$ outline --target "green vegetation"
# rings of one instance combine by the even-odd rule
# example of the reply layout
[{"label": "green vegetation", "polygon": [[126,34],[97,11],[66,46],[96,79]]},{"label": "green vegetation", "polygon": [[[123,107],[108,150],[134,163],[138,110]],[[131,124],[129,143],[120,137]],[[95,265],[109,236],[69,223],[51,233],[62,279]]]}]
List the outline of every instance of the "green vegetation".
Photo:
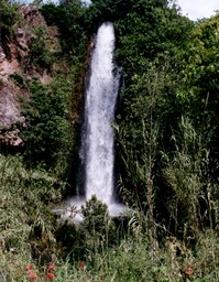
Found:
[{"label": "green vegetation", "polygon": [[55,54],[54,54],[47,48],[46,43],[47,35],[44,29],[42,28],[37,28],[39,29],[35,30],[35,37],[32,41],[30,48],[30,63],[32,63],[35,65],[44,69],[48,69],[50,70],[55,60]]},{"label": "green vegetation", "polygon": [[68,4],[63,4],[56,6],[52,4],[44,5],[41,10],[46,20],[49,25],[55,25],[59,28],[61,35],[61,43],[63,52],[77,56],[81,55],[85,50],[84,42],[86,41],[85,18],[84,13],[85,15],[85,7],[82,5],[80,0],[76,0],[72,1],[68,1]]},{"label": "green vegetation", "polygon": [[[93,198],[83,209],[85,220],[81,226],[67,226],[57,227],[55,218],[50,211],[60,199],[65,183],[59,181],[55,175],[49,174],[42,169],[24,169],[21,157],[4,157],[0,154],[0,161],[1,175],[0,180],[1,198],[0,207],[1,211],[0,222],[1,229],[0,270],[1,281],[14,281],[18,282],[31,281],[33,273],[37,275],[37,279],[32,281],[47,281],[48,273],[55,273],[54,281],[66,282],[75,281],[121,281],[182,281],[186,279],[193,281],[218,281],[219,275],[218,268],[219,264],[218,255],[219,242],[216,234],[212,230],[208,230],[198,235],[195,247],[192,251],[183,241],[171,236],[166,236],[165,243],[161,248],[156,247],[153,251],[145,236],[141,224],[142,216],[136,214],[135,218],[130,218],[128,226],[129,232],[122,238],[115,234],[115,226],[112,221],[107,215],[106,207]],[[48,272],[51,262],[55,265],[53,270]],[[32,272],[27,269],[32,268]]]},{"label": "green vegetation", "polygon": [[8,37],[12,35],[12,27],[14,23],[18,20],[18,15],[16,12],[17,5],[15,4],[11,4],[9,1],[5,0],[1,0],[0,13],[0,21],[1,37],[1,41],[4,42]]},{"label": "green vegetation", "polygon": [[30,86],[31,95],[31,101],[26,103],[26,107],[24,107],[24,114],[27,119],[27,127],[22,131],[27,148],[26,149],[25,154],[28,161],[33,164],[37,162],[42,161],[50,167],[55,165],[57,158],[57,154],[63,154],[67,157],[67,151],[71,145],[70,139],[74,136],[69,136],[71,133],[70,125],[68,121],[68,113],[70,100],[70,96],[72,88],[70,81],[64,81],[62,77],[56,77],[56,81],[51,85],[47,86],[43,86],[38,82],[32,82]]},{"label": "green vegetation", "polygon": [[47,173],[42,169],[26,170],[20,157],[4,157],[0,154],[1,181],[0,179],[1,198],[0,207],[1,213],[0,220],[1,232],[0,239],[1,243],[0,258],[0,273],[1,281],[24,281],[24,265],[31,261],[36,256],[42,260],[52,255],[55,250],[55,241],[54,237],[55,223],[56,222],[47,204],[55,203],[61,199],[60,194],[65,184],[60,182],[54,176]]},{"label": "green vegetation", "polygon": [[[212,281],[219,281],[219,265],[218,254],[219,248],[218,225],[219,220],[218,145],[218,106],[219,78],[218,73],[219,15],[195,23],[182,16],[174,5],[170,7],[166,0],[94,0],[91,6],[87,7],[77,0],[72,0],[57,6],[48,3],[40,8],[48,24],[59,27],[61,50],[52,53],[46,44],[47,33],[36,29],[36,37],[31,46],[31,64],[42,71],[46,69],[54,80],[45,86],[37,79],[29,80],[17,73],[11,77],[16,84],[28,90],[31,98],[23,103],[23,111],[27,126],[20,129],[26,146],[21,156],[0,155],[0,211],[0,281],[9,282],[45,281],[49,279],[59,282],[82,281]],[[117,181],[121,199],[136,212],[120,222],[109,217],[106,206],[93,198],[81,209],[85,219],[80,226],[64,224],[59,227],[51,210],[58,203],[69,184],[68,177],[77,165],[75,157],[78,153],[79,129],[85,72],[88,60],[87,51],[91,37],[101,22],[108,20],[114,21],[117,40],[115,60],[122,69],[123,80],[114,127],[116,131],[116,157],[119,174]],[[0,23],[4,44],[13,34],[15,6],[6,1],[2,1]]]}]

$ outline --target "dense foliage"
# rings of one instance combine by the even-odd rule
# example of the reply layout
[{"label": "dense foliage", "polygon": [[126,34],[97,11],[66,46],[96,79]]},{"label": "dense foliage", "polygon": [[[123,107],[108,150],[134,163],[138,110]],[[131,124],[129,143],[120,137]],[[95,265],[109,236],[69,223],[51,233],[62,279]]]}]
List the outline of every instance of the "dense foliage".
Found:
[{"label": "dense foliage", "polygon": [[8,53],[7,42],[9,42],[9,39],[12,37],[13,25],[19,18],[18,14],[16,13],[17,5],[15,4],[11,4],[9,1],[5,0],[1,0],[0,5],[0,39],[1,47],[3,47],[5,51],[5,52],[8,56]]},{"label": "dense foliage", "polygon": [[[0,235],[0,268],[7,266],[5,271],[0,271],[3,281],[26,281],[24,270],[17,273],[6,264],[7,260],[12,261],[14,255],[21,260],[16,269],[24,267],[28,260],[35,264],[40,274],[37,281],[44,281],[45,265],[50,261],[57,263],[56,281],[218,281],[218,226],[219,218],[218,159],[219,129],[218,125],[219,61],[219,15],[195,23],[181,15],[177,7],[165,0],[94,0],[89,7],[77,0],[63,1],[60,5],[46,4],[40,8],[48,24],[55,25],[59,28],[62,49],[56,54],[50,53],[46,46],[44,34],[41,30],[32,44],[32,60],[35,66],[53,73],[53,82],[45,86],[34,80],[24,83],[31,94],[29,102],[24,104],[24,113],[27,123],[22,132],[26,143],[24,159],[0,156],[0,164],[2,168],[1,189],[3,196],[0,206],[4,211],[0,224],[3,231]],[[46,206],[59,200],[63,191],[63,175],[70,172],[70,159],[72,154],[79,151],[77,144],[79,133],[79,114],[84,88],[84,70],[88,61],[86,51],[90,38],[103,21],[114,21],[117,41],[114,60],[121,69],[122,75],[122,82],[114,126],[116,133],[116,164],[118,173],[117,184],[122,201],[135,211],[130,217],[117,222],[109,217],[106,206],[93,198],[82,209],[85,220],[80,226],[64,224],[60,227],[52,226],[54,218],[50,215]],[[4,34],[10,35],[14,8],[7,1],[3,1],[0,23]],[[22,240],[18,243],[14,238],[21,233]],[[46,166],[48,171],[53,171],[48,174],[41,168]],[[56,70],[54,66],[57,61],[61,64]],[[27,162],[34,168],[24,168]],[[17,203],[14,202],[12,195],[16,195]],[[23,247],[24,255],[20,256]],[[18,215],[17,221],[13,218]]]},{"label": "dense foliage", "polygon": [[68,1],[68,5],[64,3],[58,6],[52,4],[44,5],[42,8],[42,13],[46,20],[49,25],[55,24],[59,28],[61,37],[61,42],[64,53],[69,53],[77,56],[84,53],[84,43],[86,40],[85,17],[85,7],[81,4],[80,0],[75,0],[73,1]]},{"label": "dense foliage", "polygon": [[[37,82],[33,82],[30,86],[31,94],[32,92],[31,101],[24,106],[24,114],[27,118],[27,126],[22,131],[27,148],[26,149],[25,154],[28,161],[33,164],[40,161],[44,161],[47,167],[51,167],[57,159],[57,154],[67,154],[69,146],[71,146],[70,140],[74,136],[69,136],[71,132],[70,126],[68,120],[68,103],[70,103],[68,95],[72,88],[70,83],[64,82],[62,77],[57,77],[53,85],[46,87],[41,85]],[[59,163],[61,160],[59,157]]]}]

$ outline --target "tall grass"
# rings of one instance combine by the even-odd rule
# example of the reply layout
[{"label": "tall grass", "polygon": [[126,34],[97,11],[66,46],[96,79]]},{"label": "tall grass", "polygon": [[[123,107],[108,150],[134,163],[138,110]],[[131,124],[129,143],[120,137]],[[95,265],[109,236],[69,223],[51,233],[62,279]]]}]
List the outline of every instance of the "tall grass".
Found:
[{"label": "tall grass", "polygon": [[[150,239],[142,226],[149,216],[136,212],[135,217],[130,219],[127,232],[122,238],[117,232],[116,227],[108,216],[106,207],[94,199],[85,205],[83,211],[86,219],[81,226],[74,226],[61,230],[63,239],[70,232],[71,241],[67,244],[63,241],[58,241],[56,220],[49,210],[61,199],[61,194],[64,184],[53,175],[41,169],[26,169],[20,156],[0,156],[0,246],[0,282],[27,282],[31,280],[26,268],[30,263],[37,278],[33,281],[42,282],[48,281],[47,272],[48,264],[52,262],[55,266],[53,281],[59,282],[110,281],[125,281],[136,282],[140,281],[179,282],[183,281],[214,282],[219,281],[219,261],[218,257],[219,245],[219,240],[217,232],[211,229],[204,232],[199,232],[196,236],[196,244],[191,247],[184,242],[172,236],[167,237],[164,244],[159,246],[152,251]],[[183,173],[184,165],[187,169],[186,164],[192,162],[181,162],[181,156],[187,152],[179,150],[174,161],[174,167],[170,161],[166,169],[167,176],[174,175],[168,178],[174,184],[173,179],[177,179],[178,172]],[[200,189],[191,189],[196,194],[189,194],[184,198],[179,196],[182,200],[191,197],[191,202]],[[186,174],[182,177],[186,183],[191,183],[187,179],[191,174]],[[78,247],[86,251],[83,253],[76,253]],[[198,173],[199,186],[194,187],[201,187],[202,181]],[[181,195],[182,191],[175,190],[176,195]],[[182,187],[177,185],[176,190]],[[199,173],[198,169],[194,172]]]},{"label": "tall grass", "polygon": [[184,238],[196,234],[207,226],[214,228],[217,221],[217,217],[218,203],[216,203],[218,198],[218,186],[216,182],[212,180],[209,169],[210,169],[210,162],[208,144],[208,140],[204,140],[202,135],[195,130],[190,120],[186,118],[182,118],[178,134],[173,136],[175,144],[176,151],[165,155],[166,163],[164,171],[164,176],[173,193],[169,203],[170,219],[174,221],[175,229],[175,233],[180,232],[183,234]]},{"label": "tall grass", "polygon": [[[42,170],[26,170],[20,157],[7,157],[0,155],[0,195],[1,193],[0,205],[0,276],[3,281],[14,281],[23,275],[24,265],[32,260],[34,256],[34,252],[38,252],[38,259],[40,260],[46,256],[51,256],[54,251],[54,245],[55,239],[53,234],[55,229],[54,220],[49,208],[48,204],[50,205],[60,200],[62,184],[53,176],[48,174]],[[54,183],[59,186],[60,189],[54,189]],[[14,275],[17,278],[13,280]],[[39,246],[43,244],[45,246]]]}]

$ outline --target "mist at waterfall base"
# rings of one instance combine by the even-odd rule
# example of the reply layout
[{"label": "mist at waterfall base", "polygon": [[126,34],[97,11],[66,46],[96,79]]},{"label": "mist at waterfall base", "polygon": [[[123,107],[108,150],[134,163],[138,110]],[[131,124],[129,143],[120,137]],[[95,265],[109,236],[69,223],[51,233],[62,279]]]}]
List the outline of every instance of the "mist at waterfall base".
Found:
[{"label": "mist at waterfall base", "polygon": [[113,62],[113,56],[115,45],[115,37],[113,23],[107,22],[102,24],[98,30],[94,49],[92,54],[90,70],[90,77],[86,92],[84,118],[84,123],[82,133],[82,138],[80,153],[81,162],[84,167],[85,187],[85,197],[81,198],[79,195],[68,200],[66,204],[66,209],[65,218],[72,217],[72,209],[76,208],[75,216],[73,220],[77,222],[82,220],[82,216],[80,213],[80,208],[86,201],[91,199],[93,195],[99,200],[107,205],[110,216],[119,216],[125,213],[126,208],[116,202],[114,191],[114,131],[112,125],[114,119],[116,102],[118,94],[120,76],[116,67]]}]

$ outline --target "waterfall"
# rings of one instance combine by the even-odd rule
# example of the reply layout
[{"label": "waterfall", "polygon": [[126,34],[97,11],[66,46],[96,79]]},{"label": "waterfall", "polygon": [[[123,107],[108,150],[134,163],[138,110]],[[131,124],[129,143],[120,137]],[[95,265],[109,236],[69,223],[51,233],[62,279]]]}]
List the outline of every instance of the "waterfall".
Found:
[{"label": "waterfall", "polygon": [[98,30],[96,41],[91,60],[91,71],[89,83],[86,91],[85,112],[84,141],[84,149],[83,147],[85,163],[85,186],[86,200],[88,200],[94,195],[100,200],[110,206],[114,201],[113,195],[114,185],[114,177],[113,173],[114,167],[114,132],[112,126],[114,118],[115,106],[117,98],[119,85],[119,75],[115,73],[115,66],[113,62],[113,54],[115,46],[115,37],[113,24],[109,22],[102,24]]},{"label": "waterfall", "polygon": [[82,136],[82,141],[80,153],[80,157],[84,168],[85,187],[85,199],[79,196],[83,193],[78,193],[77,197],[71,198],[66,202],[65,206],[64,215],[62,212],[62,208],[54,210],[57,214],[62,214],[61,218],[64,220],[68,219],[74,222],[80,222],[84,219],[81,213],[81,206],[94,195],[99,200],[107,205],[110,216],[120,216],[129,210],[122,205],[117,203],[114,196],[114,133],[112,125],[114,119],[115,109],[119,86],[119,81],[120,77],[117,68],[114,63],[113,56],[115,45],[115,36],[113,24],[108,22],[102,24],[98,30],[94,48],[92,53],[90,69],[90,75],[89,82],[86,89],[84,121]]}]

